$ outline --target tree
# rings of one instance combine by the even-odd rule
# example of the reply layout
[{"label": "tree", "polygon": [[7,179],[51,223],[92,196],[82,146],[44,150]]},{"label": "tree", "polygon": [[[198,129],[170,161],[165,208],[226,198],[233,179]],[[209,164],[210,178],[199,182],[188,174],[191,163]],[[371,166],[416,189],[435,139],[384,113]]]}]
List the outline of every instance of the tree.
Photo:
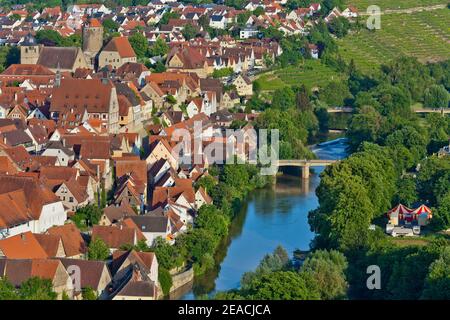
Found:
[{"label": "tree", "polygon": [[166,66],[160,61],[159,61],[155,64],[154,71],[156,73],[161,73],[166,71]]},{"label": "tree", "polygon": [[418,196],[416,188],[416,184],[415,179],[411,176],[405,176],[398,180],[397,185],[397,191],[394,200],[395,203],[401,203],[407,205],[405,206],[410,206],[415,202],[418,200]]},{"label": "tree", "polygon": [[192,24],[188,23],[190,24],[186,24],[182,31],[182,33],[183,37],[187,40],[189,40],[193,38],[197,35],[197,28],[195,28]]},{"label": "tree", "polygon": [[279,271],[263,275],[261,278],[255,279],[249,283],[248,287],[245,291],[244,295],[247,299],[262,300],[316,300],[320,298],[320,296],[316,289],[312,289],[310,281],[304,275],[290,271]]},{"label": "tree", "polygon": [[346,135],[348,139],[350,149],[353,151],[357,150],[361,143],[365,141],[373,142],[377,141],[381,124],[382,119],[380,115],[374,108],[370,107],[364,107],[358,114],[354,115],[350,121]]},{"label": "tree", "polygon": [[433,217],[431,221],[431,226],[436,230],[447,230],[450,226],[450,192],[448,192],[448,194],[442,198],[440,202],[439,201],[439,206],[433,210]]},{"label": "tree", "polygon": [[138,59],[142,59],[147,55],[148,49],[149,47],[148,42],[145,36],[139,32],[135,32],[133,35],[128,38],[129,41]]},{"label": "tree", "polygon": [[165,41],[161,38],[158,37],[155,42],[149,49],[151,57],[152,56],[164,56],[168,53],[169,49],[169,47]]},{"label": "tree", "polygon": [[212,73],[213,78],[217,78],[228,77],[232,75],[234,72],[232,67],[228,68],[214,69],[213,74]]},{"label": "tree", "polygon": [[6,46],[1,46],[0,49],[0,72],[2,72],[12,64],[15,64],[20,63],[20,50],[18,47]]},{"label": "tree", "polygon": [[16,289],[7,279],[8,278],[0,277],[0,300],[15,300],[19,299],[19,295]]},{"label": "tree", "polygon": [[198,211],[198,215],[195,222],[196,227],[206,229],[219,240],[228,233],[228,226],[229,222],[224,214],[213,205],[203,205]]},{"label": "tree", "polygon": [[108,35],[118,31],[118,30],[120,26],[117,22],[114,21],[110,18],[106,18],[108,19],[103,20],[102,24],[104,29],[105,34],[107,34]]},{"label": "tree", "polygon": [[436,260],[430,265],[428,274],[425,280],[425,286],[422,295],[422,299],[445,300],[450,300],[450,248],[448,245],[443,251],[438,259]]},{"label": "tree", "polygon": [[257,17],[264,14],[265,13],[265,9],[261,6],[259,6],[253,11],[253,15],[257,16]]},{"label": "tree", "polygon": [[341,38],[347,35],[350,28],[350,22],[344,17],[338,17],[334,19],[328,24],[328,27],[329,31],[335,35],[337,36],[335,37]]},{"label": "tree", "polygon": [[94,289],[90,287],[86,287],[82,289],[82,296],[83,300],[97,300],[98,298],[97,293],[93,290]]},{"label": "tree", "polygon": [[78,209],[74,216],[72,216],[71,220],[74,221],[77,226],[77,227],[82,229],[86,227],[87,226],[92,226],[99,223],[102,213],[102,211],[98,206],[94,205],[87,205],[83,207]]},{"label": "tree", "polygon": [[89,260],[106,260],[110,255],[109,247],[107,245],[101,238],[96,238],[90,242],[88,249],[88,256]]},{"label": "tree", "polygon": [[172,19],[177,19],[181,16],[178,13],[174,12],[170,12],[166,11],[162,16],[159,22],[158,23],[159,26],[168,24],[169,20]]},{"label": "tree", "polygon": [[309,97],[309,93],[305,85],[304,84],[298,89],[296,99],[297,103],[297,107],[301,110],[309,110],[311,106],[310,100]]},{"label": "tree", "polygon": [[10,14],[9,19],[13,21],[17,21],[21,19],[21,16],[19,14],[15,13],[11,15]]},{"label": "tree", "polygon": [[347,98],[351,97],[351,94],[346,83],[342,81],[331,81],[323,88],[319,94],[320,99],[324,101],[329,105],[334,107],[339,106],[344,106],[344,103]]},{"label": "tree", "polygon": [[204,175],[200,179],[199,178],[195,184],[196,188],[203,187],[203,189],[207,192],[212,191],[214,187],[217,183],[217,181],[213,176],[209,175]]},{"label": "tree", "polygon": [[296,102],[295,94],[293,90],[289,87],[283,87],[285,88],[278,89],[273,93],[272,102],[273,109],[274,108],[282,110],[286,110],[295,106]]},{"label": "tree", "polygon": [[168,270],[169,270],[177,266],[180,259],[179,255],[176,251],[176,247],[171,245],[166,241],[160,237],[155,239],[155,240],[151,249],[150,250],[154,252],[158,260],[159,266]]},{"label": "tree", "polygon": [[443,85],[435,85],[431,86],[425,90],[424,99],[424,106],[430,108],[447,108],[449,105],[450,95]]},{"label": "tree", "polygon": [[162,267],[161,266],[158,270],[158,279],[161,286],[163,292],[166,296],[170,293],[170,289],[172,286],[172,279],[171,275],[168,270]]},{"label": "tree", "polygon": [[317,250],[307,257],[302,266],[300,272],[303,273],[308,273],[315,282],[322,300],[341,299],[346,297],[348,286],[345,275],[346,270],[348,265],[346,257],[341,252],[334,250],[329,251],[323,250]]},{"label": "tree", "polygon": [[35,37],[38,43],[50,46],[62,46],[63,41],[63,37],[56,31],[54,30],[46,29],[44,30],[40,30],[37,32]]},{"label": "tree", "polygon": [[21,284],[19,291],[21,301],[22,300],[54,300],[57,298],[57,294],[53,290],[53,286],[51,280],[47,279],[43,279],[38,277],[31,277]]}]

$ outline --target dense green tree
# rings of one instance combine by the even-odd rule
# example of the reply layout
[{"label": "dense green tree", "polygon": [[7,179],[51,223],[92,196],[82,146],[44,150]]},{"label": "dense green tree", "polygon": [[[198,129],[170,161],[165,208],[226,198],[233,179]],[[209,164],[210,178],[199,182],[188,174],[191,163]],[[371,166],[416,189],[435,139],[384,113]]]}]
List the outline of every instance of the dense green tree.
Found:
[{"label": "dense green tree", "polygon": [[407,175],[409,176],[405,176],[398,180],[397,185],[397,189],[396,194],[394,199],[394,203],[401,203],[407,205],[405,206],[410,206],[415,202],[418,200],[418,196],[416,188],[416,182],[414,178],[414,177]]},{"label": "dense green tree", "polygon": [[380,128],[382,120],[381,115],[373,108],[368,106],[363,108],[362,108],[358,114],[354,115],[350,121],[346,135],[347,136],[350,149],[353,151],[357,150],[361,143],[365,141],[372,142],[376,142],[378,138]]},{"label": "dense green tree", "polygon": [[311,288],[311,280],[306,277],[305,275],[290,271],[279,271],[268,274],[266,274],[259,278],[256,278],[250,283],[245,291],[245,299],[266,300],[316,300],[320,298],[320,296],[316,288]]},{"label": "dense green tree", "polygon": [[158,37],[155,42],[149,49],[150,55],[153,56],[165,56],[168,52],[169,51],[169,47],[167,43],[161,38]]},{"label": "dense green tree", "polygon": [[129,41],[138,59],[142,59],[147,55],[149,48],[148,42],[146,37],[141,33],[139,32],[135,32],[134,34],[129,37],[128,38]]},{"label": "dense green tree", "polygon": [[436,260],[430,265],[428,274],[425,281],[425,285],[422,296],[422,299],[445,300],[449,300],[450,298],[450,246],[447,246],[438,259]]},{"label": "dense green tree", "polygon": [[106,243],[100,238],[95,238],[97,239],[91,240],[91,241],[88,248],[88,256],[89,260],[105,260],[110,256],[110,252],[108,247]]},{"label": "dense green tree", "polygon": [[158,23],[159,26],[168,24],[169,20],[172,19],[178,19],[180,16],[181,15],[175,12],[172,12],[166,11],[162,16]]},{"label": "dense green tree", "polygon": [[328,24],[329,31],[335,35],[337,36],[335,37],[341,38],[347,35],[350,28],[350,23],[347,18],[343,17],[338,17],[334,19]]},{"label": "dense green tree", "polygon": [[278,109],[282,110],[286,110],[290,108],[293,108],[296,104],[296,97],[294,91],[289,87],[283,87],[285,88],[278,89],[273,93],[272,100],[272,107]]},{"label": "dense green tree", "polygon": [[15,300],[19,299],[19,295],[16,289],[7,279],[8,278],[0,277],[0,300]]},{"label": "dense green tree", "polygon": [[334,250],[329,251],[323,250],[318,250],[310,254],[304,262],[301,268],[300,272],[310,274],[312,279],[316,282],[316,286],[320,294],[320,298],[323,300],[342,299],[346,297],[348,286],[345,274],[348,264],[346,257],[341,252]]},{"label": "dense green tree", "polygon": [[21,300],[54,300],[57,298],[57,294],[53,290],[52,281],[48,279],[44,279],[37,277],[31,277],[22,283],[19,291]]},{"label": "dense green tree", "polygon": [[75,215],[71,217],[71,220],[74,221],[78,228],[84,228],[87,226],[92,226],[98,224],[100,220],[102,213],[102,211],[98,206],[94,205],[87,205],[83,207],[78,209],[77,210],[75,214]]},{"label": "dense green tree", "polygon": [[158,276],[159,282],[161,286],[163,293],[167,296],[170,292],[170,290],[172,286],[172,277],[168,270],[162,267],[161,266],[158,270]]},{"label": "dense green tree", "polygon": [[433,85],[426,89],[424,95],[424,106],[430,108],[445,108],[449,107],[450,95],[447,90],[443,85]]},{"label": "dense green tree", "polygon": [[196,36],[198,31],[192,24],[186,24],[182,31],[182,33],[183,37],[187,40],[190,40]]},{"label": "dense green tree", "polygon": [[94,289],[90,287],[86,287],[82,289],[82,296],[83,300],[97,300],[98,298],[97,294],[94,290]]},{"label": "dense green tree", "polygon": [[347,98],[351,97],[351,94],[346,83],[341,81],[331,81],[322,89],[319,95],[320,99],[324,101],[329,105],[334,107],[339,106],[344,106],[344,103]]}]

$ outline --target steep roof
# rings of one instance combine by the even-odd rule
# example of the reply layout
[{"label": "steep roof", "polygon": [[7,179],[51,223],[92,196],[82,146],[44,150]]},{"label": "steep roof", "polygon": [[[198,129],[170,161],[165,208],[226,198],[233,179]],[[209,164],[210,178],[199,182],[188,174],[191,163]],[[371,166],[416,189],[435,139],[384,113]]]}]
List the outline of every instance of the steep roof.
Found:
[{"label": "steep roof", "polygon": [[60,244],[62,244],[62,241],[60,237],[56,235],[42,234],[34,234],[34,236],[41,246],[45,251],[47,253],[48,257],[56,257],[58,253],[58,249]]},{"label": "steep roof", "polygon": [[34,276],[39,277],[45,279],[53,280],[56,274],[58,267],[61,263],[61,262],[57,260],[47,259],[25,259],[15,260],[7,259],[5,269],[5,275],[12,284],[19,287],[21,283]]},{"label": "steep roof", "polygon": [[127,37],[113,37],[103,49],[102,51],[106,51],[107,52],[109,51],[118,52],[121,58],[129,58],[136,57],[136,55],[130,43],[129,42]]},{"label": "steep roof", "polygon": [[0,249],[7,258],[12,259],[26,259],[43,258],[47,258],[48,256],[46,252],[31,232],[27,232],[21,234],[4,239],[0,241]]},{"label": "steep roof", "polygon": [[43,47],[39,56],[37,63],[45,67],[52,69],[58,69],[56,68],[65,69],[72,69],[75,63],[77,57],[81,50],[80,48],[76,47]]},{"label": "steep roof", "polygon": [[154,232],[163,233],[167,232],[168,221],[167,217],[146,215],[141,215],[139,216],[134,216],[126,219],[126,220],[131,219],[142,232]]},{"label": "steep roof", "polygon": [[94,225],[92,233],[92,239],[94,240],[99,238],[107,244],[109,248],[119,248],[123,245],[128,244],[134,245],[136,238],[135,239],[136,231],[131,228],[111,226],[104,226]]},{"label": "steep roof", "polygon": [[60,202],[59,198],[47,187],[36,179],[37,178],[22,176],[16,176],[0,175],[0,194],[10,193],[11,191],[23,190],[25,198],[23,201],[27,208],[29,208],[31,216],[35,219],[39,219],[43,206],[51,203]]},{"label": "steep roof", "polygon": [[78,266],[80,269],[80,288],[92,287],[95,291],[100,285],[100,281],[105,268],[110,278],[109,270],[106,266],[106,262],[102,261],[97,261],[77,259],[62,258],[58,258],[66,269],[71,266]]},{"label": "steep roof", "polygon": [[47,230],[47,234],[60,236],[61,237],[66,254],[67,257],[70,257],[85,253],[87,252],[87,248],[85,243],[78,228],[73,224],[67,224],[62,226],[54,226]]},{"label": "steep roof", "polygon": [[50,110],[53,111],[59,112],[73,108],[86,108],[89,113],[107,113],[109,110],[111,95],[111,90],[113,89],[113,85],[109,82],[104,83],[99,79],[80,79],[66,78],[61,80],[61,85],[55,88],[52,97]]}]

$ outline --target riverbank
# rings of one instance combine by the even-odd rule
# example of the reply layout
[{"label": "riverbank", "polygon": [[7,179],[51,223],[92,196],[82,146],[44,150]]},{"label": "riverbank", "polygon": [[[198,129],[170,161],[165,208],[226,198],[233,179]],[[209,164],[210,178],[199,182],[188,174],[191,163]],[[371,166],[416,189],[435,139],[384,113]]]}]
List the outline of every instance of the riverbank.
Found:
[{"label": "riverbank", "polygon": [[[194,278],[194,282],[182,288],[171,297],[171,299],[194,299],[207,295],[212,296],[215,292],[238,288],[242,274],[255,268],[264,255],[272,251],[280,244],[291,253],[296,249],[308,250],[310,242],[314,237],[314,233],[311,232],[307,216],[309,211],[315,209],[318,205],[315,189],[320,183],[319,175],[323,168],[318,168],[308,181],[302,181],[298,174],[277,176],[276,185],[250,192],[247,198],[241,202],[241,209],[231,223],[228,234],[220,243],[214,256],[215,266],[204,274]],[[319,158],[328,159],[340,159],[346,156],[346,141],[341,139],[315,150]]]}]

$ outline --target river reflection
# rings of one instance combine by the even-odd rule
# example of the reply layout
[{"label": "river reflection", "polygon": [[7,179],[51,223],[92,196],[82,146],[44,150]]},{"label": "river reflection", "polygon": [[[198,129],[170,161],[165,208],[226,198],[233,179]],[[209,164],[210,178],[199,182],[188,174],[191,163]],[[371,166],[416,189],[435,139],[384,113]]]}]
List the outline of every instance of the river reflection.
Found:
[{"label": "river reflection", "polygon": [[[197,295],[207,294],[239,287],[241,277],[244,272],[255,269],[264,255],[273,251],[280,244],[291,254],[295,249],[307,250],[314,234],[310,229],[307,218],[308,212],[318,206],[315,190],[320,181],[319,175],[323,168],[315,168],[309,180],[302,180],[298,170],[288,171],[283,175],[278,177],[276,185],[260,190],[256,190],[249,195],[248,200],[232,223],[229,234],[221,243],[215,257],[216,267],[194,281],[192,291],[171,297],[175,299],[195,299]],[[340,159],[345,157],[345,140],[338,140],[333,144],[318,146],[313,149],[320,159]]]}]

